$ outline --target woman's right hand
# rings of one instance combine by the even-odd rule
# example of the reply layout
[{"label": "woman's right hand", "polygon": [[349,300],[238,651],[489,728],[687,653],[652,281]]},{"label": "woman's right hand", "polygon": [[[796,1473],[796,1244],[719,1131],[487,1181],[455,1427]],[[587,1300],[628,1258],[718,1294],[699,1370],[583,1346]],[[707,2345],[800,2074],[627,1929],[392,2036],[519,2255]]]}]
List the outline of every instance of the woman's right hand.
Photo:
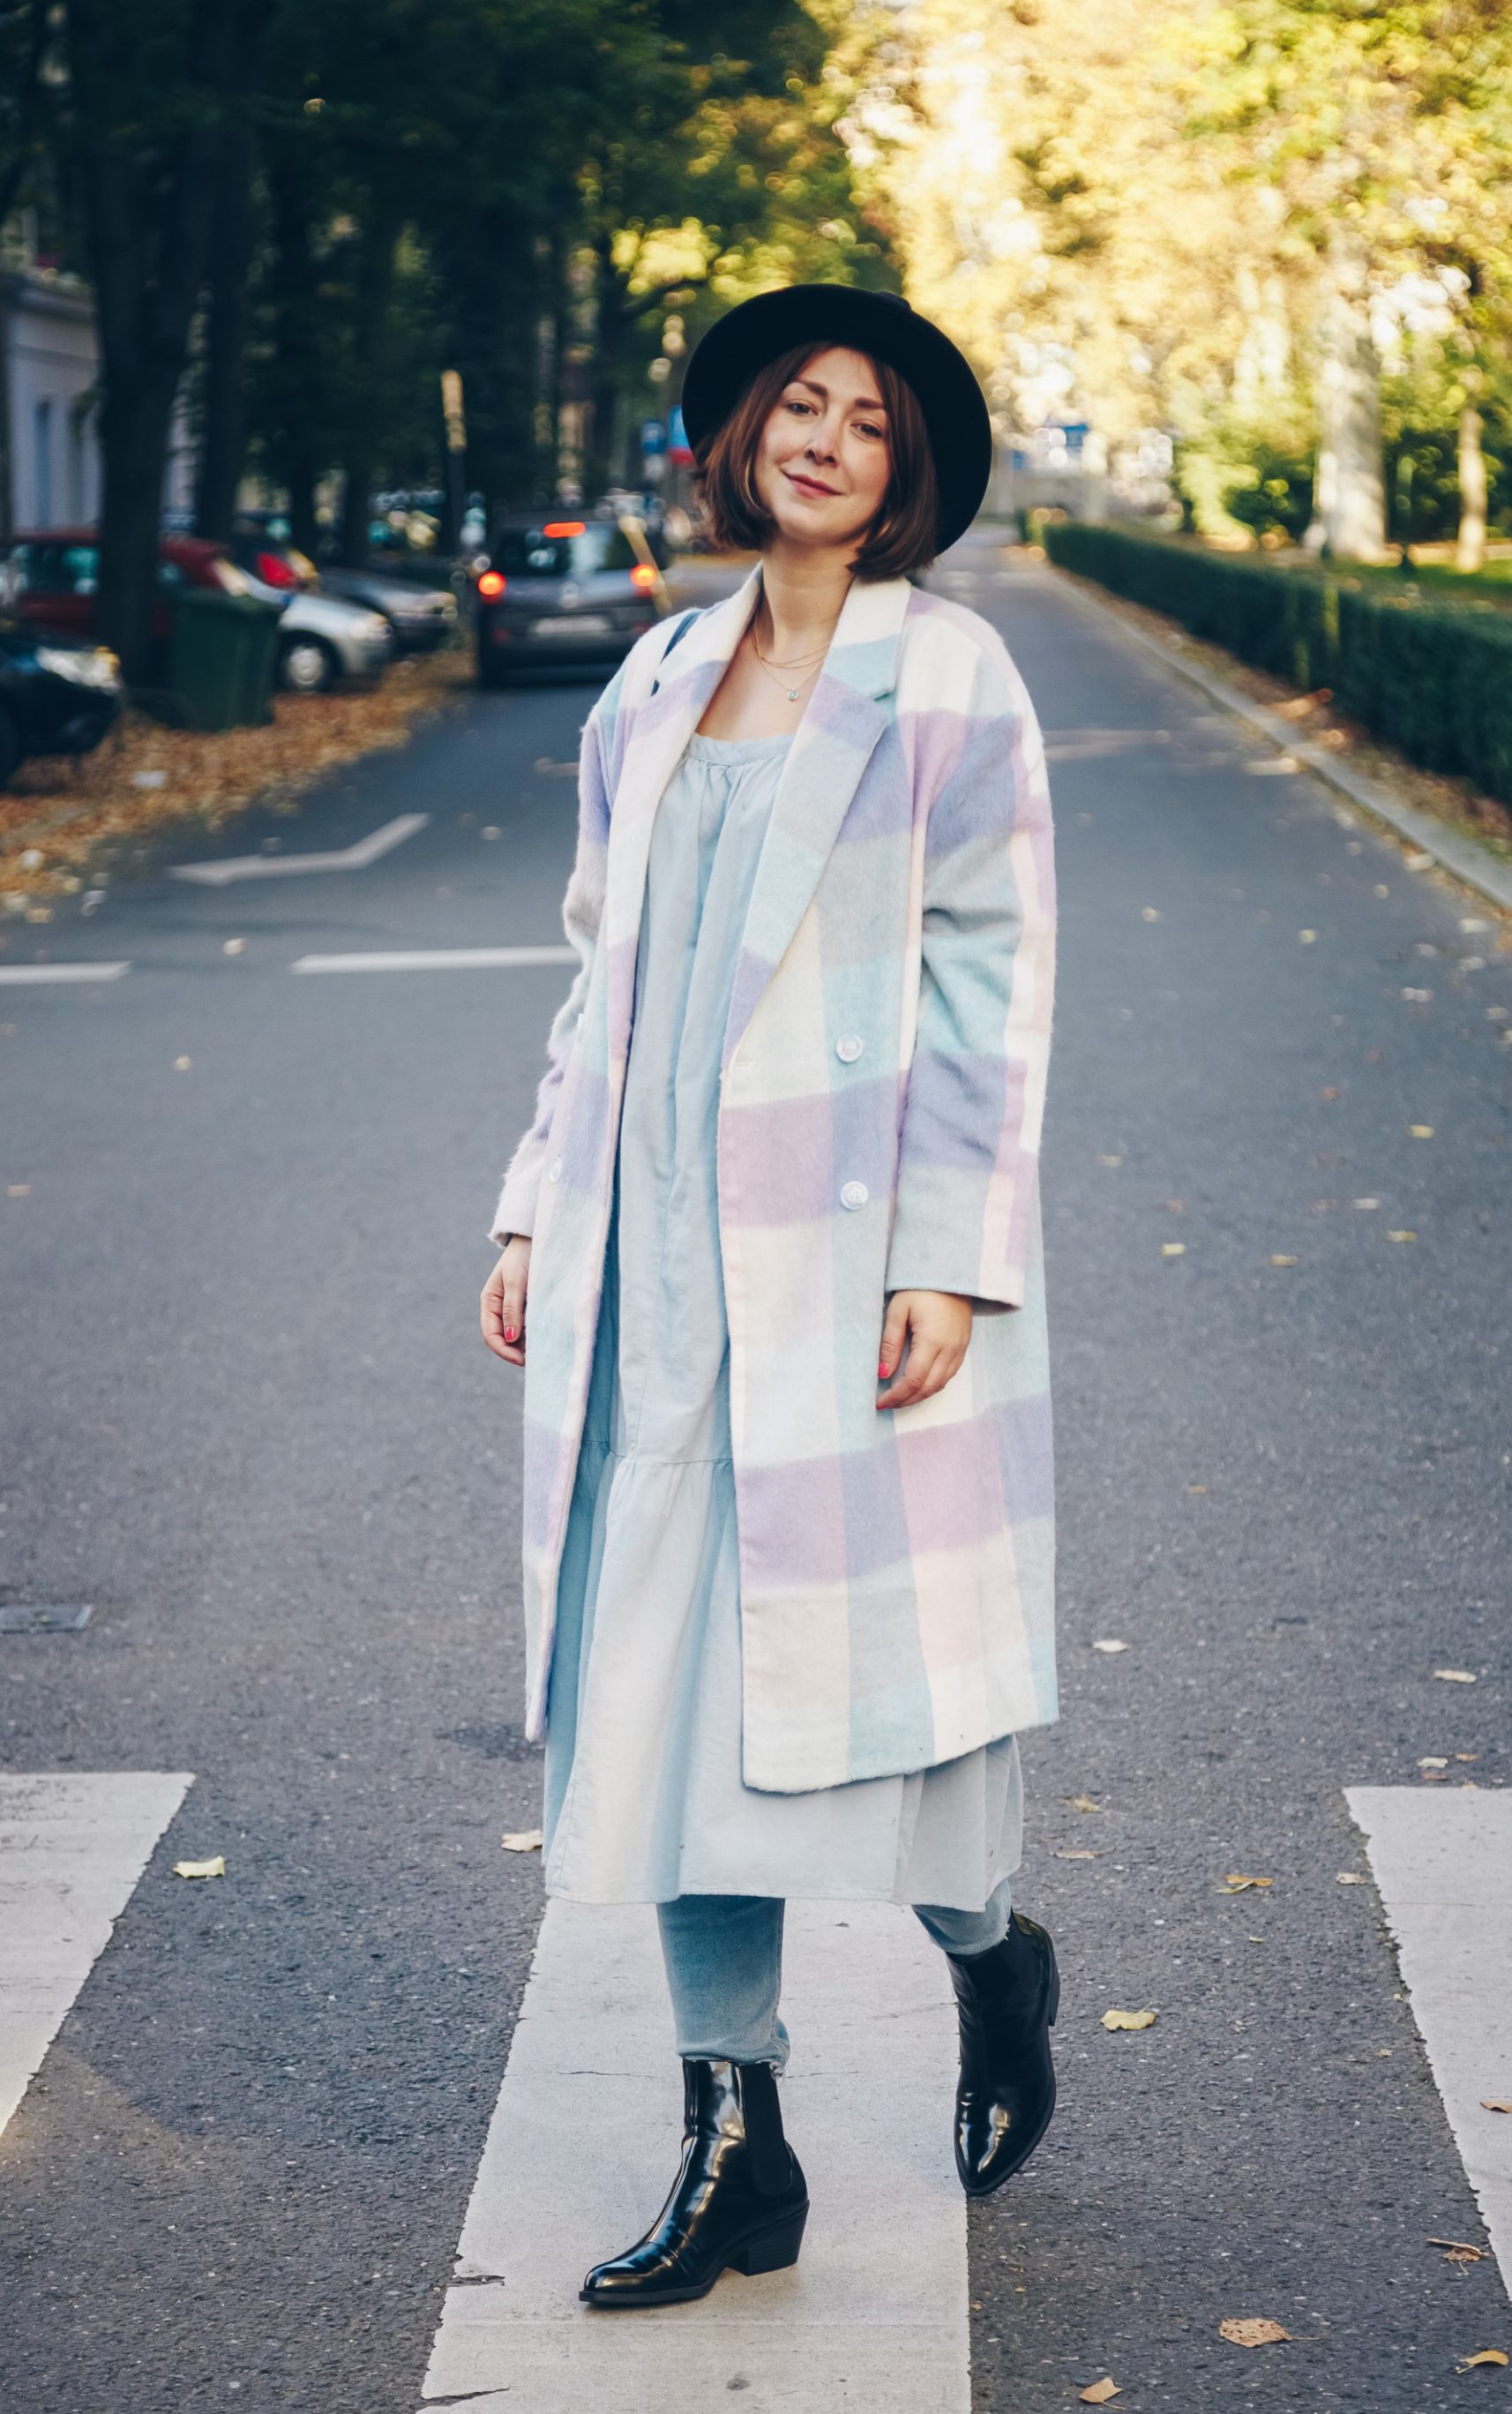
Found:
[{"label": "woman's right hand", "polygon": [[480,1297],[482,1337],[488,1349],[506,1363],[521,1366],[525,1365],[525,1319],[531,1245],[529,1237],[516,1234],[507,1243]]}]

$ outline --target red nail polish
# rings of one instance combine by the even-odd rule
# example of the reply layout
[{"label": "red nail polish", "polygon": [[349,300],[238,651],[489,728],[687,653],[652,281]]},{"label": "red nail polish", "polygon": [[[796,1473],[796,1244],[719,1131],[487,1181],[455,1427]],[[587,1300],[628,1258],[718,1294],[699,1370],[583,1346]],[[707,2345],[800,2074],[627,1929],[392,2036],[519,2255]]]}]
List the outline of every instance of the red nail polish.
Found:
[{"label": "red nail polish", "polygon": [[889,1371],[888,1363],[884,1361],[880,1363],[878,1371],[880,1379],[884,1379],[888,1377]]},{"label": "red nail polish", "polygon": [[504,1337],[507,1342],[512,1344],[516,1338],[516,1332],[514,1328],[505,1326],[504,1333]]}]

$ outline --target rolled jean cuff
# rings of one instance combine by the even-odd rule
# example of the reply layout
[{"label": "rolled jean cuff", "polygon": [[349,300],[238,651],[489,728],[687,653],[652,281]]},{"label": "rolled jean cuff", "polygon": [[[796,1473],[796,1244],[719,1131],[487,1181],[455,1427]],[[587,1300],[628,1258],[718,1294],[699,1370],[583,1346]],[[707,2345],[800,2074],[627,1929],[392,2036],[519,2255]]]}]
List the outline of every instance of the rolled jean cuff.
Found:
[{"label": "rolled jean cuff", "polygon": [[779,1898],[689,1895],[658,1904],[659,1924],[674,2022],[676,2050],[683,2059],[727,2059],[739,2064],[764,2062],[780,2073],[788,2060],[790,2037],[778,2015],[784,1904]]},{"label": "rolled jean cuff", "polygon": [[912,1906],[929,1936],[948,1954],[965,1960],[993,1949],[1005,1937],[1012,1908],[1012,1882],[1006,1877],[996,1887],[980,1912],[928,1905]]}]

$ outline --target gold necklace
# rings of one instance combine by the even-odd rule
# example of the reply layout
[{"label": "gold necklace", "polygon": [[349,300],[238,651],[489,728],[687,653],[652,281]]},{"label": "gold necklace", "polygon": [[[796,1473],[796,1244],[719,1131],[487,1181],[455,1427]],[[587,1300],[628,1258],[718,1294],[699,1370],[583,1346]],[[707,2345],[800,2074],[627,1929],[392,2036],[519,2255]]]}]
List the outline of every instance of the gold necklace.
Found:
[{"label": "gold necklace", "polygon": [[[829,640],[811,656],[793,658],[786,665],[775,665],[763,655],[753,631],[751,636],[752,648],[759,664],[784,691],[788,702],[797,701],[800,688],[812,678],[828,651]],[[806,662],[811,664],[795,685],[788,686],[785,674],[795,670]]]}]

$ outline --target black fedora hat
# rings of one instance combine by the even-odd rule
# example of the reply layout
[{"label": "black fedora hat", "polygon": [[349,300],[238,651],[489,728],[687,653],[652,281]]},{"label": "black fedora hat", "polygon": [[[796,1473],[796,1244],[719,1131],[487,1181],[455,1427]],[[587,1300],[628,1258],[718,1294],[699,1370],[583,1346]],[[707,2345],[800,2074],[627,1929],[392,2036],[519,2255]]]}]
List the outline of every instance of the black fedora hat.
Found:
[{"label": "black fedora hat", "polygon": [[897,295],[823,282],[774,290],[738,305],[714,324],[694,350],[687,369],[681,403],[689,444],[696,452],[721,425],[756,373],[789,350],[809,342],[855,350],[890,365],[906,380],[919,400],[936,471],[941,501],[939,543],[941,551],[966,531],[981,504],[990,477],[993,441],[987,409],[974,373],[964,356],[942,332]]}]

